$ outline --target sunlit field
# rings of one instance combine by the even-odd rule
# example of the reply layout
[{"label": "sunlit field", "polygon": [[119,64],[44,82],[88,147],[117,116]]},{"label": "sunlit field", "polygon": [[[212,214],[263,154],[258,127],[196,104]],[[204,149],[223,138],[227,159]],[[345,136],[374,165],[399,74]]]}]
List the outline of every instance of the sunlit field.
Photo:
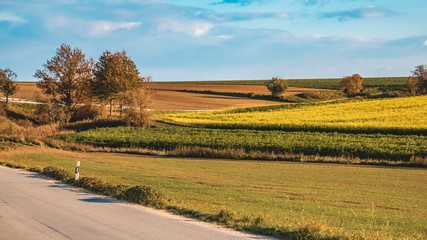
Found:
[{"label": "sunlit field", "polygon": [[383,159],[391,161],[400,161],[409,162],[414,156],[421,157],[427,155],[427,137],[415,135],[360,134],[332,133],[292,132],[258,130],[220,129],[211,129],[180,127],[156,128],[117,127],[113,128],[100,128],[74,133],[58,135],[54,137],[67,141],[88,144],[98,147],[123,148],[142,148],[158,150],[172,150],[184,147],[202,147],[212,149],[223,149],[231,151],[241,150],[248,153],[254,152],[273,153],[288,153],[339,157],[343,156],[364,158]]},{"label": "sunlit field", "polygon": [[[374,99],[343,99],[333,102],[294,104],[281,104],[277,101],[253,102],[243,98],[195,93],[180,92],[182,87],[177,84],[168,87],[179,90],[164,89],[157,93],[168,107],[178,111],[156,112],[153,126],[148,128],[128,126],[116,119],[105,119],[57,125],[31,125],[33,129],[45,128],[49,134],[25,135],[24,127],[5,117],[1,119],[4,137],[0,145],[0,163],[8,166],[21,167],[40,172],[49,165],[64,170],[72,177],[76,160],[81,162],[80,177],[94,178],[99,184],[119,189],[121,184],[128,188],[135,185],[153,187],[165,196],[159,205],[149,205],[201,220],[214,222],[237,229],[289,239],[425,239],[427,230],[426,172],[427,160],[427,96]],[[24,118],[26,113],[33,113],[37,107],[29,104],[11,104],[7,110],[21,113],[14,115]],[[189,112],[178,112],[195,106],[205,109]],[[213,106],[230,110],[210,111]],[[226,92],[226,84],[215,89]],[[229,109],[234,107],[249,105],[254,107]],[[177,95],[189,101],[176,100]],[[248,91],[253,88],[244,87],[242,91]],[[198,91],[203,87],[191,86]]]},{"label": "sunlit field", "polygon": [[[48,166],[55,166],[65,169],[71,174],[77,161],[81,161],[80,177],[95,177],[111,184],[125,184],[132,185],[141,184],[153,186],[165,193],[171,199],[169,209],[181,209],[182,214],[186,208],[189,216],[202,218],[206,215],[218,214],[222,210],[231,214],[230,225],[238,228],[285,237],[290,236],[296,231],[307,236],[315,236],[319,239],[347,238],[354,239],[394,239],[402,237],[409,239],[422,239],[426,237],[427,215],[426,185],[427,173],[424,169],[406,169],[326,164],[291,163],[272,161],[239,161],[128,155],[124,154],[98,153],[82,153],[43,148],[32,148],[26,147],[14,151],[0,152],[0,162],[21,166],[41,168]],[[249,226],[239,219],[254,218],[259,219],[256,226]]]},{"label": "sunlit field", "polygon": [[238,128],[261,129],[294,130],[310,130],[351,132],[386,133],[392,133],[425,134],[427,130],[427,96],[419,96],[417,97],[398,98],[375,100],[358,100],[338,103],[302,105],[297,105],[278,107],[255,108],[246,110],[210,112],[170,113],[160,115],[161,118],[173,121],[190,124],[220,128]]},{"label": "sunlit field", "polygon": [[[364,82],[363,84],[365,88],[377,88],[382,91],[399,90],[408,90],[407,83],[408,77],[379,77],[377,78],[364,78]],[[325,89],[330,89],[341,90],[341,78],[331,78],[329,79],[286,79],[290,87],[310,88]],[[169,82],[166,83],[191,84],[197,84],[204,85],[208,84],[225,85],[235,84],[236,85],[265,85],[268,80],[232,80],[228,81],[191,81]]]}]

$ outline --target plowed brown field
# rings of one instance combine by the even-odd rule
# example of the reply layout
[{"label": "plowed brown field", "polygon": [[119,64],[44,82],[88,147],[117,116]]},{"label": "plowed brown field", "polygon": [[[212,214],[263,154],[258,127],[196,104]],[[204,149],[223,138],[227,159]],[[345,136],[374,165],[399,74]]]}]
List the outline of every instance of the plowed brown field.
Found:
[{"label": "plowed brown field", "polygon": [[[154,94],[152,101],[153,103],[153,109],[158,110],[210,110],[227,109],[239,107],[261,106],[265,105],[284,104],[281,102],[246,98],[242,97],[223,96],[211,94],[199,93],[180,92],[180,90],[208,91],[219,92],[233,92],[263,94],[269,94],[269,93],[265,86],[247,85],[224,85],[202,84],[180,84],[153,84]],[[37,88],[35,82],[19,82],[18,85],[20,90],[12,97],[33,100],[42,100],[46,99],[39,88]],[[290,87],[284,95],[294,95],[309,91],[317,91],[317,89],[299,88]]]},{"label": "plowed brown field", "polygon": [[[249,93],[262,94],[269,95],[270,93],[265,86],[261,85],[227,85],[205,84],[172,84],[168,83],[166,84],[155,84],[153,88],[160,90],[189,90],[202,91],[206,91],[206,90],[215,92],[242,93]],[[317,89],[307,88],[289,87],[284,95],[284,96],[295,95],[305,92],[316,91],[334,91],[336,90]]]},{"label": "plowed brown field", "polygon": [[17,84],[19,88],[18,92],[12,97],[15,98],[26,99],[31,100],[46,100],[47,98],[38,87],[37,87],[35,82],[18,82]]}]

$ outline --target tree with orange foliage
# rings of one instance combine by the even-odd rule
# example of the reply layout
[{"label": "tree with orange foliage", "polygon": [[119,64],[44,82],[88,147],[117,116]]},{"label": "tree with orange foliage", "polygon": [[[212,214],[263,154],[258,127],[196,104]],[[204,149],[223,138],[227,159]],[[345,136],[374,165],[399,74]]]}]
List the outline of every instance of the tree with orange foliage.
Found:
[{"label": "tree with orange foliage", "polygon": [[9,98],[11,96],[17,92],[19,88],[14,80],[17,76],[15,72],[8,68],[3,69],[0,69],[0,92],[5,96],[6,100],[6,104],[8,104]]},{"label": "tree with orange foliage", "polygon": [[41,90],[42,88],[43,93],[50,96],[51,100],[55,103],[65,105],[65,112],[67,116],[67,122],[70,118],[75,108],[90,96],[90,81],[93,77],[92,70],[94,63],[92,59],[86,59],[85,54],[78,48],[72,49],[68,44],[63,44],[56,50],[56,55],[43,64],[44,70],[37,70],[34,76],[42,80],[36,84]]},{"label": "tree with orange foliage", "polygon": [[427,65],[418,65],[413,72],[413,75],[409,77],[408,81],[408,85],[412,94],[414,95],[419,94],[426,94],[427,92]]},{"label": "tree with orange foliage", "polygon": [[139,75],[139,70],[131,58],[127,56],[125,51],[112,53],[107,50],[100,56],[99,61],[95,64],[94,73],[95,77],[91,83],[94,95],[102,102],[109,102],[110,106],[110,116],[111,118],[114,102],[118,100],[120,107],[120,115],[123,111],[124,96],[126,91],[135,89],[142,86],[143,80]]},{"label": "tree with orange foliage", "polygon": [[362,82],[363,84],[363,79],[359,74],[355,74],[351,76],[347,76],[342,79],[341,84],[342,88],[344,93],[350,96],[352,96],[358,94],[363,89]]}]

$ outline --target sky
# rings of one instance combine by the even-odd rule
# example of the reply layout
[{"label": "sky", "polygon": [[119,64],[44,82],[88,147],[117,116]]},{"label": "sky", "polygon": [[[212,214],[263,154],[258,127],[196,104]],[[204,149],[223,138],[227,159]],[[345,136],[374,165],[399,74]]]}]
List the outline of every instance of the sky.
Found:
[{"label": "sky", "polygon": [[17,81],[38,81],[33,76],[37,69],[42,69],[44,63],[55,55],[56,50],[63,43],[82,50],[88,57],[97,61],[102,53],[107,50],[112,52],[125,50],[138,66],[142,76],[152,76],[154,81],[269,79],[276,76],[287,79],[304,78],[339,78],[357,73],[365,77],[409,76],[416,65],[427,64],[427,1],[421,0],[136,0],[0,0],[0,68],[10,67],[18,76]]}]

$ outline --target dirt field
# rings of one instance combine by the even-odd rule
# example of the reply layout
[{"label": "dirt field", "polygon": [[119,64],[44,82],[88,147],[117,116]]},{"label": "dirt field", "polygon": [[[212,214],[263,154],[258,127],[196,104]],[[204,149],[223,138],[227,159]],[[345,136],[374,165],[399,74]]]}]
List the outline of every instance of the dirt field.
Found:
[{"label": "dirt field", "polygon": [[[238,97],[213,95],[211,94],[195,93],[181,92],[178,90],[190,90],[203,91],[207,90],[217,92],[234,92],[262,94],[269,94],[269,93],[265,86],[247,85],[233,85],[189,84],[154,84],[153,86],[154,92],[153,101],[153,109],[158,110],[209,110],[228,109],[240,107],[260,106],[278,104],[283,104],[283,102],[253,99]],[[18,83],[20,90],[12,97],[33,100],[42,100],[46,99],[39,88],[37,88],[35,82],[20,82]],[[317,91],[317,89],[299,88],[290,87],[285,94],[285,96],[299,94],[308,91]]]},{"label": "dirt field", "polygon": [[241,107],[260,106],[264,105],[283,104],[282,102],[271,101],[229,96],[223,96],[207,94],[191,93],[181,92],[166,90],[156,90],[153,99],[153,109],[158,110],[210,110],[227,109]]},{"label": "dirt field", "polygon": [[[204,84],[173,84],[167,83],[169,84],[155,84],[153,88],[160,90],[188,90],[203,91],[207,90],[217,92],[226,92],[230,93],[232,92],[245,93],[249,93],[262,94],[269,95],[270,93],[265,86],[261,85],[226,85]],[[309,88],[305,88],[289,87],[284,96],[295,95],[305,92],[316,91],[333,91],[335,90],[315,89]]]},{"label": "dirt field", "polygon": [[17,93],[12,97],[14,98],[18,98],[32,100],[45,100],[46,98],[46,96],[44,96],[41,90],[37,87],[35,82],[18,82],[19,89]]}]

